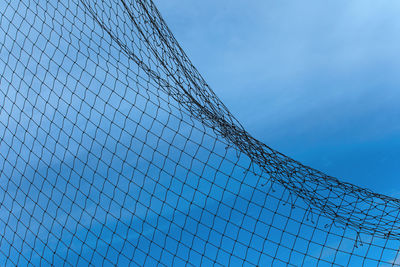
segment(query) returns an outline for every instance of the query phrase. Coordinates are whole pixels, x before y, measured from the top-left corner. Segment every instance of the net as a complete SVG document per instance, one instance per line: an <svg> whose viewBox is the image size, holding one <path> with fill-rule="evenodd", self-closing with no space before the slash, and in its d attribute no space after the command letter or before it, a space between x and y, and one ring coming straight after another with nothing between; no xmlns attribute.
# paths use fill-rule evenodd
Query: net
<svg viewBox="0 0 400 267"><path fill-rule="evenodd" d="M400 265L398 253L400 234L398 219L400 208L399 200L346 183L304 165L276 151L250 136L213 92L182 50L151 0L106 0L100 1L78 0L24 0L20 1L2 0L0 6L0 266L49 265L117 265L121 266L184 265L253 265L257 266L316 265Z"/></svg>

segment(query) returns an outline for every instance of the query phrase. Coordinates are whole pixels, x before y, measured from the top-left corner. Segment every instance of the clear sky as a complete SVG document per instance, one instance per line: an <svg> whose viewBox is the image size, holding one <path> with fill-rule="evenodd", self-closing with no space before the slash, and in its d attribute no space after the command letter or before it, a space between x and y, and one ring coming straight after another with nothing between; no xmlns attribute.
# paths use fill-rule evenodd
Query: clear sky
<svg viewBox="0 0 400 267"><path fill-rule="evenodd" d="M0 107L0 265L48 262L57 265L63 262L100 265L107 260L125 266L131 260L139 265L171 262L180 265L186 260L211 265L216 258L220 262L246 259L264 263L263 257L288 261L287 255L303 260L292 253L294 248L314 259L323 259L353 251L354 241L358 242L358 232L347 233L345 242L327 239L336 230L329 219L317 219L317 224L328 226L329 230L315 231L311 208L295 209L282 203L292 201L283 189L272 190L272 183L259 186L258 167L253 175L246 155L237 156L235 149L206 134L209 129L182 112L181 106L168 105L171 95L157 87L156 78L136 67L127 52L149 59L153 57L144 38L135 39L135 28L120 2L87 2L92 12L102 14L94 19L80 1L32 1L32 5L16 1L0 2ZM386 194L400 196L400 165L399 86L400 4L399 0L374 2L369 0L339 1L203 0L156 0L157 5L180 44L216 93L251 134L272 147L302 162L339 178ZM398 261L397 245L388 244L387 262ZM100 27L101 23L120 39L118 44ZM329 252L330 248L344 243L344 253ZM366 246L356 252L360 255L377 252ZM244 247L258 249L254 258Z"/></svg>
<svg viewBox="0 0 400 267"><path fill-rule="evenodd" d="M156 3L164 18L181 45L210 86L251 134L265 143L304 163L341 179L393 196L400 196L399 174L400 170L400 74L400 16L400 2L395 0L375 1L366 0L350 1L336 0L324 1L206 0L202 1L188 0L158 1Z"/></svg>

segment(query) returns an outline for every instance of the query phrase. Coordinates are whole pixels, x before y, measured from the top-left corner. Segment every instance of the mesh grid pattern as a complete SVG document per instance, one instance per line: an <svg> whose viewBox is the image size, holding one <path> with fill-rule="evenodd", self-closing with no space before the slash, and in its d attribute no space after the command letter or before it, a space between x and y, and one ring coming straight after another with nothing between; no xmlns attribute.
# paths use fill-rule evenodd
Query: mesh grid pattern
<svg viewBox="0 0 400 267"><path fill-rule="evenodd" d="M0 6L0 265L83 265L151 266L156 265L247 265L251 266L350 265L399 265L399 200L342 182L283 155L250 136L215 95L184 53L163 20L154 3L148 0L75 0L57 1L25 0L19 1L3 0Z"/></svg>

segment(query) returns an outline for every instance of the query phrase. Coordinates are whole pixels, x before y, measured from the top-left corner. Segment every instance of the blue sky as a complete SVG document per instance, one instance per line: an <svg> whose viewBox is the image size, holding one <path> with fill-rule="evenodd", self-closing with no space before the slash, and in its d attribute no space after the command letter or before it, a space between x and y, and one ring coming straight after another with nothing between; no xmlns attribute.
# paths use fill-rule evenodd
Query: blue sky
<svg viewBox="0 0 400 267"><path fill-rule="evenodd" d="M215 260L240 265L240 258L265 263L272 259L302 261L348 255L334 251L342 236L329 219L316 217L318 226L328 225L331 234L308 221L309 209L300 206L295 210L280 201L291 201L287 192L279 188L273 194L272 183L260 186L263 170L255 166L255 174L251 174L249 158L215 137L211 130L192 118L159 87L154 77L148 77L104 31L79 2L40 1L31 7L21 2L10 1L10 5L4 1L0 27L0 105L0 215L0 263L66 262L84 265L90 260L99 266L107 260L125 265L130 259L139 265L152 265L159 260L180 265L182 260L199 261L206 265ZM393 1L378 3L362 1L301 2L271 1L174 1L155 2L183 48L214 90L250 133L267 144L307 164L347 181L393 195L399 195L396 182L399 171L399 119L400 79L396 73L400 66L398 53L400 20L396 16L400 3ZM118 2L110 9L104 1L95 12L103 12L101 18L124 43L139 57L149 58L149 49L142 38L136 39L135 28ZM346 251L352 250L357 233L348 231L342 247ZM387 250L386 261L397 260L397 250ZM293 248L312 256L307 259L295 254ZM352 257L372 254L361 249Z"/></svg>
<svg viewBox="0 0 400 267"><path fill-rule="evenodd" d="M399 18L400 2L394 0L384 1L265 1L259 0L243 1L214 0L155 1L164 18L181 45L210 86L251 134L272 147L304 163L344 180L398 197L400 190L398 181L400 170L400 126L399 122L400 114L400 55Z"/></svg>

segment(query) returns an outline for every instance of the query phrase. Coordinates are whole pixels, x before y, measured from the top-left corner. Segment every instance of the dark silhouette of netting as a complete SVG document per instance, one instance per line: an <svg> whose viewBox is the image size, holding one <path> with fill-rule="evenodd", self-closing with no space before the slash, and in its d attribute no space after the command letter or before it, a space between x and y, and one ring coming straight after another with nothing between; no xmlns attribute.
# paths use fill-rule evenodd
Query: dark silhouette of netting
<svg viewBox="0 0 400 267"><path fill-rule="evenodd" d="M0 8L0 265L96 265L196 265L333 265L399 265L399 201L338 180L306 166L272 149L250 136L211 90L177 43L151 0L108 0L100 1L78 0L25 0L21 1L1 0Z"/></svg>

